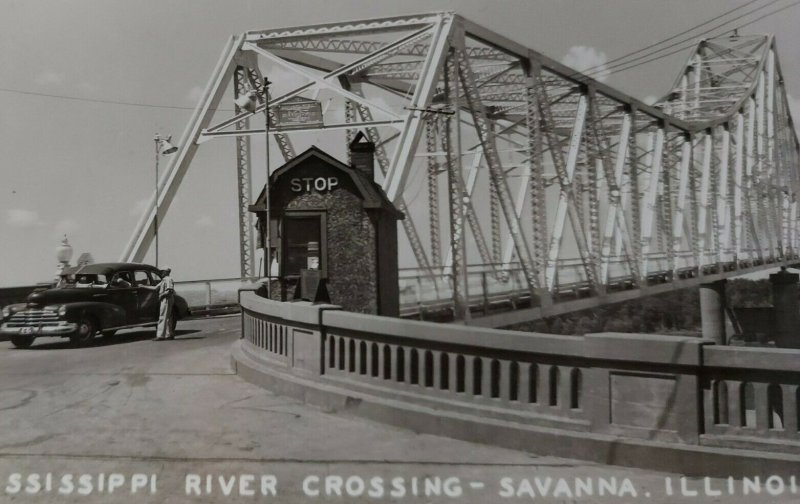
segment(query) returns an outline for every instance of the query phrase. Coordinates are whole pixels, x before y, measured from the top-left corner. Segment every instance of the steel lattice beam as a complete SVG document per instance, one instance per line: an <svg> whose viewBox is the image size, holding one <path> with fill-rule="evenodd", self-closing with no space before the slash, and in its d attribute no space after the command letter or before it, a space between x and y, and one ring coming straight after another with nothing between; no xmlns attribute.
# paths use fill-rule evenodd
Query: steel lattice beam
<svg viewBox="0 0 800 504"><path fill-rule="evenodd" d="M483 304L528 300L528 307L512 313L475 319L474 323L496 325L602 304L767 267L800 263L799 201L800 191L800 149L789 109L775 39L770 36L722 37L700 41L678 74L668 95L652 107L453 13L439 13L248 32L230 42L181 141L181 149L160 182L159 216L164 216L199 143L228 136L236 138L240 214L247 197L248 135L263 135L264 129L250 129L246 121L254 114L264 114L263 102L252 112L237 110L231 117L215 117L220 98L233 78L236 97L250 88L261 91L261 75L295 74L303 84L286 85L270 102L270 109L298 97L325 102L324 125L312 130L324 145L342 145L354 128L363 128L374 143L384 191L408 217L400 238L408 255L401 281L419 303L426 293L440 296L435 306L452 306L458 317L468 318L476 298ZM152 201L122 257L127 260L141 259L150 243L156 201ZM309 144L311 129L285 130L278 125L272 133L285 160L293 158L296 146ZM249 224L240 219L242 275L252 270L252 252L248 256ZM447 174L447 195L441 190L439 174ZM482 293L466 292L481 282ZM450 246L441 243L445 232L449 233ZM452 279L453 291L443 288Z"/></svg>

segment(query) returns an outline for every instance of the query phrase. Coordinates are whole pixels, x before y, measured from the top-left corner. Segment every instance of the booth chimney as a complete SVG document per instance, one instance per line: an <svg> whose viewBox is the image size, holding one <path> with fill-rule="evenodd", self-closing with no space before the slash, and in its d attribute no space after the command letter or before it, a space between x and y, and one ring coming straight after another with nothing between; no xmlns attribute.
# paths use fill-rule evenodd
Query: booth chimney
<svg viewBox="0 0 800 504"><path fill-rule="evenodd" d="M363 132L359 131L353 140L350 144L351 163L356 170L367 176L370 180L374 181L374 162L375 144L369 141Z"/></svg>

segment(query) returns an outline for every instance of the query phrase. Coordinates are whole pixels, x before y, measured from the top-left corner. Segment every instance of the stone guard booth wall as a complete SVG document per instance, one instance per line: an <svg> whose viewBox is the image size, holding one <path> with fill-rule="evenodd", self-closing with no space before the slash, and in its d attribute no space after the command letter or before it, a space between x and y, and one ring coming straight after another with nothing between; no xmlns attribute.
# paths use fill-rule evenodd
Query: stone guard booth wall
<svg viewBox="0 0 800 504"><path fill-rule="evenodd" d="M399 316L399 300L397 242L397 220L403 218L372 179L374 145L356 140L355 146L358 151L355 167L347 166L314 146L272 173L270 188L271 239L270 247L277 251L280 280L272 286L272 298L285 301L292 299L302 269L317 269L327 289L330 301L349 311L390 316ZM264 191L250 211L256 211L260 221L259 228L263 229ZM313 256L318 246L318 259Z"/></svg>

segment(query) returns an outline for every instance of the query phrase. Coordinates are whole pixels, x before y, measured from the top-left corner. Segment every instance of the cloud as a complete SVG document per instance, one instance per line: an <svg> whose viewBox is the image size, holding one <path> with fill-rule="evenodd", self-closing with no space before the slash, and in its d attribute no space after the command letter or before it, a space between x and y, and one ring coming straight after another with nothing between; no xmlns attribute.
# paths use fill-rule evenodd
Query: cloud
<svg viewBox="0 0 800 504"><path fill-rule="evenodd" d="M66 79L63 73L50 70L46 70L38 74L34 79L34 83L41 86L52 85L59 85L64 83Z"/></svg>
<svg viewBox="0 0 800 504"><path fill-rule="evenodd" d="M193 86L187 94L187 101L193 104L197 104L202 97L204 92L204 88L200 86Z"/></svg>
<svg viewBox="0 0 800 504"><path fill-rule="evenodd" d="M129 215L139 217L147 210L149 202L149 198L145 199L141 199L135 202L133 206L129 211Z"/></svg>
<svg viewBox="0 0 800 504"><path fill-rule="evenodd" d="M54 234L59 237L64 235L68 235L80 229L80 225L73 219L69 218L65 218L56 223L54 227Z"/></svg>
<svg viewBox="0 0 800 504"><path fill-rule="evenodd" d="M9 209L7 212L7 216L6 221L10 226L20 228L29 228L42 225L43 223L37 211L35 211L18 208L16 209Z"/></svg>
<svg viewBox="0 0 800 504"><path fill-rule="evenodd" d="M588 71L589 75L595 79L602 82L606 80L609 74L606 64L608 59L605 53L592 47L582 46L572 46L564 57L561 62L565 65L579 71Z"/></svg>
<svg viewBox="0 0 800 504"><path fill-rule="evenodd" d="M199 227L204 228L214 227L215 223L211 217L207 215L201 215L195 222L195 226Z"/></svg>

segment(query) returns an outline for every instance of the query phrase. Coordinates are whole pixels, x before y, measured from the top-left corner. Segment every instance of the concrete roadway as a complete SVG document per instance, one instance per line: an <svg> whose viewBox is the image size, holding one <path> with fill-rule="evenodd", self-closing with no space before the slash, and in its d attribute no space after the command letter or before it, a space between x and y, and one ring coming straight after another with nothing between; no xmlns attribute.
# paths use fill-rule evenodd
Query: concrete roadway
<svg viewBox="0 0 800 504"><path fill-rule="evenodd" d="M461 503L522 502L760 502L752 497L681 497L665 495L668 480L679 493L680 484L675 475L588 464L415 433L312 408L244 382L230 371L229 347L239 334L239 316L181 322L175 342L152 342L153 330L126 330L108 341L100 337L91 348L71 349L65 339L40 339L28 350L14 349L10 342L0 342L0 502L56 503L65 502L171 502L457 502ZM592 479L594 496L577 496L573 478ZM616 495L599 496L600 477L609 483L616 477ZM776 499L762 493L763 502L796 502L800 496L788 494ZM425 495L423 479L444 484ZM690 489L702 488L702 481L692 481ZM500 484L503 477L513 478L507 485Z"/></svg>

